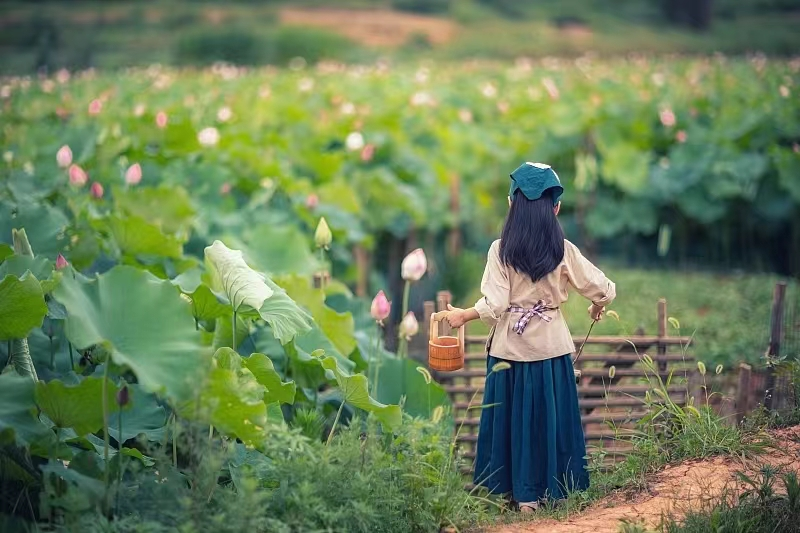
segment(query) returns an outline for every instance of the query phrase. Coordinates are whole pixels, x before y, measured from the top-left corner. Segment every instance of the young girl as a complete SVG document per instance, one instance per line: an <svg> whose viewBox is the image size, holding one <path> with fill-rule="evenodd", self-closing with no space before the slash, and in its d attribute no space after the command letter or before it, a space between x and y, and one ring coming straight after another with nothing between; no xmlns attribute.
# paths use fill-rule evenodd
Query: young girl
<svg viewBox="0 0 800 533"><path fill-rule="evenodd" d="M475 481L495 494L510 494L522 512L533 512L544 499L563 499L569 490L585 490L589 484L585 458L586 452L571 355L575 347L560 308L567 299L569 285L590 301L589 316L599 321L606 306L615 298L615 285L565 238L557 218L563 189L555 172L548 165L525 163L511 174L510 207L500 239L492 243L481 285L483 297L470 309L451 308L447 319L452 328L479 319L493 326L487 345L487 371L475 465ZM499 361L506 361L511 368L491 372Z"/></svg>

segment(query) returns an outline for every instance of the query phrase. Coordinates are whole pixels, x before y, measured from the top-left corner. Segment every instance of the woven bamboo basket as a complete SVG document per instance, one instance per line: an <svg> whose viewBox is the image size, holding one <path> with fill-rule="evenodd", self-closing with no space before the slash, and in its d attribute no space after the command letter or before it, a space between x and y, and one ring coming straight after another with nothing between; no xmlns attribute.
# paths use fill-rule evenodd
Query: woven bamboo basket
<svg viewBox="0 0 800 533"><path fill-rule="evenodd" d="M464 332L464 326L458 328L457 336L439 336L439 324L446 316L447 312L439 312L431 315L429 337L429 369L441 372L448 372L460 370L464 367L464 355L465 351Z"/></svg>

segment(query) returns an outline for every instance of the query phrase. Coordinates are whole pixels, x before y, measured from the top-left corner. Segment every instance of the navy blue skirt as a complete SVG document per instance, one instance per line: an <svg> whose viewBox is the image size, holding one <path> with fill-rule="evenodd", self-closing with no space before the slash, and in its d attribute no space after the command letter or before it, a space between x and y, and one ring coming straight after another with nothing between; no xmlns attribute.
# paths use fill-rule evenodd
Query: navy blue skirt
<svg viewBox="0 0 800 533"><path fill-rule="evenodd" d="M566 355L542 361L528 362L507 361L511 368L491 373L492 366L503 360L487 356L487 373L477 446L474 480L494 494L509 494L516 502L532 502L544 499L562 499L570 491L588 489L589 477L586 468L586 450L571 356Z"/></svg>

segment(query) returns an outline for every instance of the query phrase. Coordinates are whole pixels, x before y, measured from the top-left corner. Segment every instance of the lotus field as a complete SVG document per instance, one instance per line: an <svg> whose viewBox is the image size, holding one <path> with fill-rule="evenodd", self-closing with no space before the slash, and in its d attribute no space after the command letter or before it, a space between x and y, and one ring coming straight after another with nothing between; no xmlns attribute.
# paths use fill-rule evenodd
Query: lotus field
<svg viewBox="0 0 800 533"><path fill-rule="evenodd" d="M464 491L450 437L447 394L407 354L407 342L419 329L408 303L427 267L424 252L413 252L402 266L405 294L379 293L372 304L354 296L353 247L382 254L388 241L410 237L435 242L448 230L461 229L472 243L485 243L496 233L504 212L508 169L525 160L547 161L558 169L566 186L564 223L590 243L626 236L659 237L660 251L668 255L670 237L709 243L767 237L788 227L800 231L800 101L797 97L800 62L717 57L704 59L556 60L493 64L350 67L337 64L254 70L221 65L202 71L155 67L115 74L58 72L54 77L5 79L0 82L0 349L1 514L81 530L95 509L103 516L147 520L167 512L156 503L170 486L181 496L168 520L217 531L205 512L255 521L226 524L233 530L425 531L474 519L486 503ZM383 328L394 317L402 317L398 355L383 348ZM402 274L399 263L370 277L375 292ZM785 248L798 258L800 242L796 234ZM238 504L265 510L237 515ZM314 512L306 509L318 481ZM761 230L740 223L755 216ZM352 506L366 501L375 508L368 512ZM352 509L344 518L331 509ZM457 187L459 210L451 207Z"/></svg>

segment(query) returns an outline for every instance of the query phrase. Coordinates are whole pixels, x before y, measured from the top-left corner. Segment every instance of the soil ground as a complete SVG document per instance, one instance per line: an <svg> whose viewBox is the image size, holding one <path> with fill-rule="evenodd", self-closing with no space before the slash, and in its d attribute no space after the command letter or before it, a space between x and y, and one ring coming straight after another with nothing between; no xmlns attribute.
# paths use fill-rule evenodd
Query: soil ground
<svg viewBox="0 0 800 533"><path fill-rule="evenodd" d="M774 441L773 446L762 455L751 460L727 457L717 457L706 460L687 462L668 467L653 476L648 482L648 490L631 497L619 493L610 495L581 512L561 521L533 518L527 522L499 526L482 530L493 533L618 533L621 521L642 522L651 527L657 527L664 516L681 517L689 510L702 508L717 501L724 495L739 493L745 488L736 477L736 471L755 472L761 464L767 463L784 471L793 470L800 473L800 426L771 432Z"/></svg>

